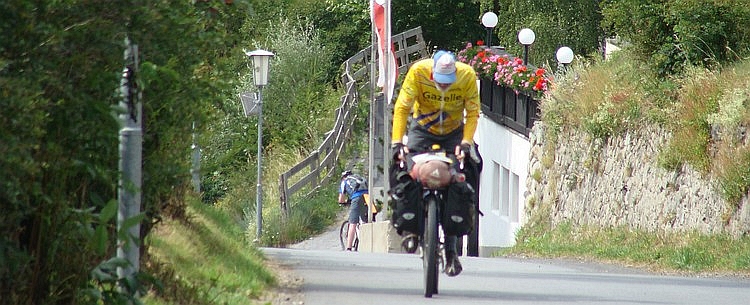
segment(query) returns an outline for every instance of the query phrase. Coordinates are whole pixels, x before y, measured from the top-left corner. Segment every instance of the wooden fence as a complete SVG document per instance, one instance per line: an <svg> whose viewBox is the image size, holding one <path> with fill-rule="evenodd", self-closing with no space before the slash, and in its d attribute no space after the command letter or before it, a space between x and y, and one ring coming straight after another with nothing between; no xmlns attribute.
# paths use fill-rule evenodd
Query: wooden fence
<svg viewBox="0 0 750 305"><path fill-rule="evenodd" d="M309 195L323 185L329 182L332 177L338 178L338 173L334 173L338 160L346 139L350 136L352 125L356 118L356 106L361 101L359 95L361 90L369 91L371 75L372 50L370 46L356 54L343 63L342 83L345 84L346 93L341 99L341 105L336 111L336 119L333 129L329 132L321 145L309 156L281 175L279 179L280 201L282 215L288 215L291 199L301 192L306 191L305 195ZM404 73L414 61L427 57L427 48L422 36L421 26L393 36L392 40L394 44L395 52L399 65L399 73Z"/></svg>

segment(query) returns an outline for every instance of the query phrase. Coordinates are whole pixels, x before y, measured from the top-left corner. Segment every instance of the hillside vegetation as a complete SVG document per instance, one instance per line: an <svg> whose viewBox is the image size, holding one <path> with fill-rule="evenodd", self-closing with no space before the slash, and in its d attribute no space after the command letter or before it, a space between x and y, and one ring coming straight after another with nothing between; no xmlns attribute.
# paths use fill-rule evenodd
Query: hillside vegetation
<svg viewBox="0 0 750 305"><path fill-rule="evenodd" d="M750 122L750 59L745 59L710 70L698 67L685 67L683 75L661 78L654 67L645 65L629 49L615 54L610 60L578 64L558 78L552 94L542 102L542 119L548 131L545 140L554 143L560 130L581 130L595 138L605 140L648 125L657 125L673 134L670 144L657 153L660 166L669 171L676 171L685 166L696 169L715 185L730 206L729 211L738 209L750 186L750 144L744 134ZM570 257L610 261L666 272L684 272L750 275L750 238L744 235L685 233L650 232L627 227L576 226L569 222L554 226L549 219L550 207L538 209L518 235L516 246L502 253L509 255L526 255L552 257Z"/></svg>

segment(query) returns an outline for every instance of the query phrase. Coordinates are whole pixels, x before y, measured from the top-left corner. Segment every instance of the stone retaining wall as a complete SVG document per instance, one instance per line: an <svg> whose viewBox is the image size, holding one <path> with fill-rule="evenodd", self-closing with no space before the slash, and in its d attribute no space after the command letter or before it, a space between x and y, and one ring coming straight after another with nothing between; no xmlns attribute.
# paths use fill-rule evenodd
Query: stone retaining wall
<svg viewBox="0 0 750 305"><path fill-rule="evenodd" d="M593 140L584 132L568 131L561 132L554 148L544 148L544 125L538 122L530 134L531 148L526 199L526 212L530 215L540 207L540 203L552 205L551 216L554 224L569 220L578 225L592 225L605 227L624 226L654 232L682 232L697 231L708 234L728 233L735 237L750 233L750 211L747 195L736 212L731 210L714 186L711 177L706 177L686 166L679 172L668 171L657 165L657 158L663 146L667 145L671 134L658 128L649 128L610 138L605 142Z"/></svg>

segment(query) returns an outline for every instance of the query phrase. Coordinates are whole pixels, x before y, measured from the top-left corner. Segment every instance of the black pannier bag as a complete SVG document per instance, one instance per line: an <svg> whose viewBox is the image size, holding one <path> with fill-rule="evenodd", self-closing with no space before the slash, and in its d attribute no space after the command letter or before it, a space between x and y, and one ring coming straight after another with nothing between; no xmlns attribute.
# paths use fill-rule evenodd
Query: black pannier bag
<svg viewBox="0 0 750 305"><path fill-rule="evenodd" d="M474 222L476 215L476 210L474 201L475 197L473 188L467 182L454 182L449 187L446 193L444 208L442 212L441 222L444 232L448 235L453 235L460 236L470 234L473 229Z"/></svg>
<svg viewBox="0 0 750 305"><path fill-rule="evenodd" d="M400 171L394 174L397 182L390 190L390 199L389 204L393 212L391 218L391 223L399 235L403 235L407 233L412 233L421 235L424 227L423 222L423 206L421 198L421 187L416 181L412 179L406 171Z"/></svg>

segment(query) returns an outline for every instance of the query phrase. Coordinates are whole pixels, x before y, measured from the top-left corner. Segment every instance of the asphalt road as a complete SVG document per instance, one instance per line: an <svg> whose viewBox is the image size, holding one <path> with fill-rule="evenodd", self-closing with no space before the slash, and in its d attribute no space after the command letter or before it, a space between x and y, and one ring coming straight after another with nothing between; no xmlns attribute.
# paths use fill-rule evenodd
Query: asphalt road
<svg viewBox="0 0 750 305"><path fill-rule="evenodd" d="M263 248L264 253L302 278L301 288L305 305L349 304L604 304L750 304L750 279L719 277L715 278L655 275L632 269L597 263L556 260L526 260L522 259L462 257L464 272L457 277L451 278L441 274L439 281L439 293L430 299L423 297L422 262L417 254L358 253L341 251L335 233L327 233L287 249Z"/></svg>

